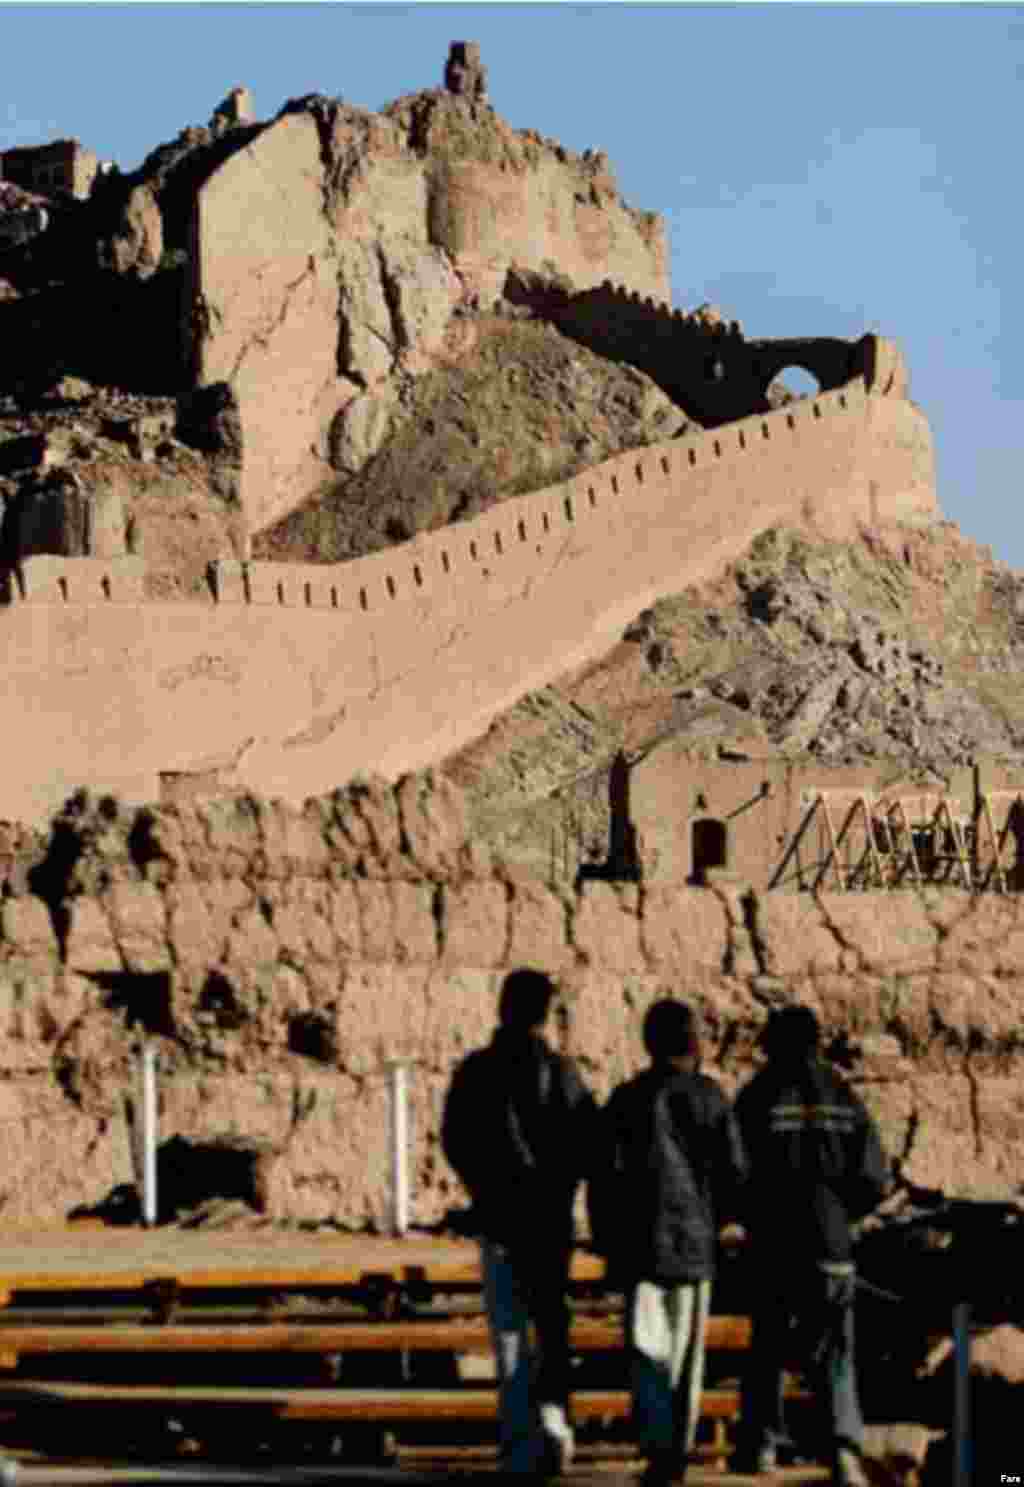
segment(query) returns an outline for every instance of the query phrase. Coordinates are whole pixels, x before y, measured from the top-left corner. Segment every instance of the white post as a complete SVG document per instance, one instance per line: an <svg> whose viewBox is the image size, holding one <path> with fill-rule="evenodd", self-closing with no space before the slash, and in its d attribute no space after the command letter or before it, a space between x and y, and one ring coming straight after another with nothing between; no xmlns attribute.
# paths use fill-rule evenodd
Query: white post
<svg viewBox="0 0 1024 1487"><path fill-rule="evenodd" d="M142 1207L143 1221L147 1227L155 1226L157 1219L157 1101L156 1078L156 1050L148 1039L144 1039L141 1048L140 1075L140 1093L142 1145Z"/></svg>
<svg viewBox="0 0 1024 1487"><path fill-rule="evenodd" d="M971 1452L969 1411L970 1397L970 1306L963 1302L953 1307L954 1378L953 1443L953 1487L969 1487L971 1480Z"/></svg>
<svg viewBox="0 0 1024 1487"><path fill-rule="evenodd" d="M409 1224L409 1186L408 1161L409 1131L407 1066L399 1060L390 1064L390 1136L391 1158L391 1214L393 1234L397 1237L405 1236Z"/></svg>

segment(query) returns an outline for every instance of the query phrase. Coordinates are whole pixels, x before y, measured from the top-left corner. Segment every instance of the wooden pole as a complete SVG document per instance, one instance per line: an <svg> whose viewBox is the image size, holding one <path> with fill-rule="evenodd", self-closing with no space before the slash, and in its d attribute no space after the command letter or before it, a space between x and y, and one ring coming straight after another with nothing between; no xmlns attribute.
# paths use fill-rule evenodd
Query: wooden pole
<svg viewBox="0 0 1024 1487"><path fill-rule="evenodd" d="M390 1066L391 1200L392 1233L397 1237L405 1236L409 1225L409 1205L408 1138L409 1130L408 1107L408 1068L402 1061L393 1061Z"/></svg>
<svg viewBox="0 0 1024 1487"><path fill-rule="evenodd" d="M156 1050L148 1039L144 1039L141 1047L140 1070L141 1139L142 1145L142 1212L144 1225L154 1227L157 1221L157 1139Z"/></svg>

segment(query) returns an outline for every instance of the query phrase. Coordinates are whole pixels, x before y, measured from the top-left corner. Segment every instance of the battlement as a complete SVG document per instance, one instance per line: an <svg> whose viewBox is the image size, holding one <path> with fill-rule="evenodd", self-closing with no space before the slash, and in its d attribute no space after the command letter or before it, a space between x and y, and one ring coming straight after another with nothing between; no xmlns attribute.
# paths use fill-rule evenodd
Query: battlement
<svg viewBox="0 0 1024 1487"><path fill-rule="evenodd" d="M133 556L115 558L69 557L47 554L37 554L22 559L16 568L16 584L11 588L10 599L40 604L78 604L87 605L109 603L138 604L144 600L143 583L147 566L142 558Z"/></svg>
<svg viewBox="0 0 1024 1487"><path fill-rule="evenodd" d="M710 311L685 312L606 279L600 286L574 294L544 293L542 311L563 333L608 359L632 364L652 378L676 404L707 428L715 428L770 411L769 387L789 365L802 368L816 379L822 394L829 393L862 376L871 394L907 397L909 381L899 348L880 337L870 334L855 342L834 338L747 340L738 322L716 319Z"/></svg>
<svg viewBox="0 0 1024 1487"><path fill-rule="evenodd" d="M40 821L82 784L145 800L158 795L160 775L203 778L296 800L332 788L364 770L390 777L439 761L477 735L526 692L604 654L635 614L662 596L716 576L766 527L789 526L841 540L874 523L936 517L930 439L925 419L905 400L870 396L861 377L834 391L723 427L623 453L555 486L504 501L489 512L337 566L221 561L211 564L209 601L167 599L142 560L34 556L23 561L5 610L5 681L20 727L0 784L0 818Z"/></svg>
<svg viewBox="0 0 1024 1487"><path fill-rule="evenodd" d="M738 321L727 321L713 311L696 310L689 312L673 306L668 302L641 295L627 286L605 279L599 287L584 291L573 297L573 303L589 303L611 311L636 311L648 329L671 329L674 334L685 327L693 334L712 340L719 340L727 337L743 339L742 327Z"/></svg>
<svg viewBox="0 0 1024 1487"><path fill-rule="evenodd" d="M862 378L842 388L713 430L618 455L563 483L505 501L488 512L362 558L331 565L222 560L210 564L211 592L216 604L328 611L341 617L374 616L400 603L459 602L459 595L475 595L515 559L515 567L599 516L603 522L643 520L645 494L653 485L679 482L681 495L690 476L705 475L716 481L719 472L729 466L727 491L738 476L734 465L756 460L760 453L788 444L795 454L830 420L863 415L869 396ZM146 561L139 557L103 558L35 555L21 561L12 599L36 603L89 605L145 602ZM900 515L881 508L874 519Z"/></svg>

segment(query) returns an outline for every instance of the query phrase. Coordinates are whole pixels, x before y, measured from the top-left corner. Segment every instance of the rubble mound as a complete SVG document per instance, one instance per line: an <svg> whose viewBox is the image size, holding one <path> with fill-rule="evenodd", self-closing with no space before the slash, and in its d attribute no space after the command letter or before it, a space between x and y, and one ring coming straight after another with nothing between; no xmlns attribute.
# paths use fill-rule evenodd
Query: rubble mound
<svg viewBox="0 0 1024 1487"><path fill-rule="evenodd" d="M239 511L219 477L219 455L191 448L179 434L177 400L96 385L68 375L26 409L12 397L0 398L0 562L8 564L37 552L112 557L131 552L147 559L146 591L149 598L209 598L206 565L215 558L241 556Z"/></svg>
<svg viewBox="0 0 1024 1487"><path fill-rule="evenodd" d="M459 519L478 515L506 498L558 482L621 451L677 437L694 426L648 377L628 365L612 363L567 339L553 328L505 306L505 313L470 314L457 320L437 369L401 382L394 399L376 398L373 424L339 430L335 461L355 467L328 490L256 537L253 556L308 562L336 562L375 551ZM367 435L375 447L366 454Z"/></svg>

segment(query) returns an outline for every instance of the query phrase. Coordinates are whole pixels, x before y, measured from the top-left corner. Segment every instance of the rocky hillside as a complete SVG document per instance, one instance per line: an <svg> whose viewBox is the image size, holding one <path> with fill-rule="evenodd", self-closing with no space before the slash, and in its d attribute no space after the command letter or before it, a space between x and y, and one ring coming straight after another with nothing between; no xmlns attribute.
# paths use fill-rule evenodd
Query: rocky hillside
<svg viewBox="0 0 1024 1487"><path fill-rule="evenodd" d="M527 851L534 835L546 842L545 818L554 793L574 799L588 837L607 842L607 769L618 750L635 759L665 734L676 733L703 750L726 757L774 750L837 765L882 758L938 779L979 752L1010 756L1024 748L1024 579L946 522L937 526L866 534L856 545L818 544L784 530L767 531L716 585L667 598L640 615L603 660L527 697L447 765L448 776L467 792L477 825L510 852Z"/></svg>

